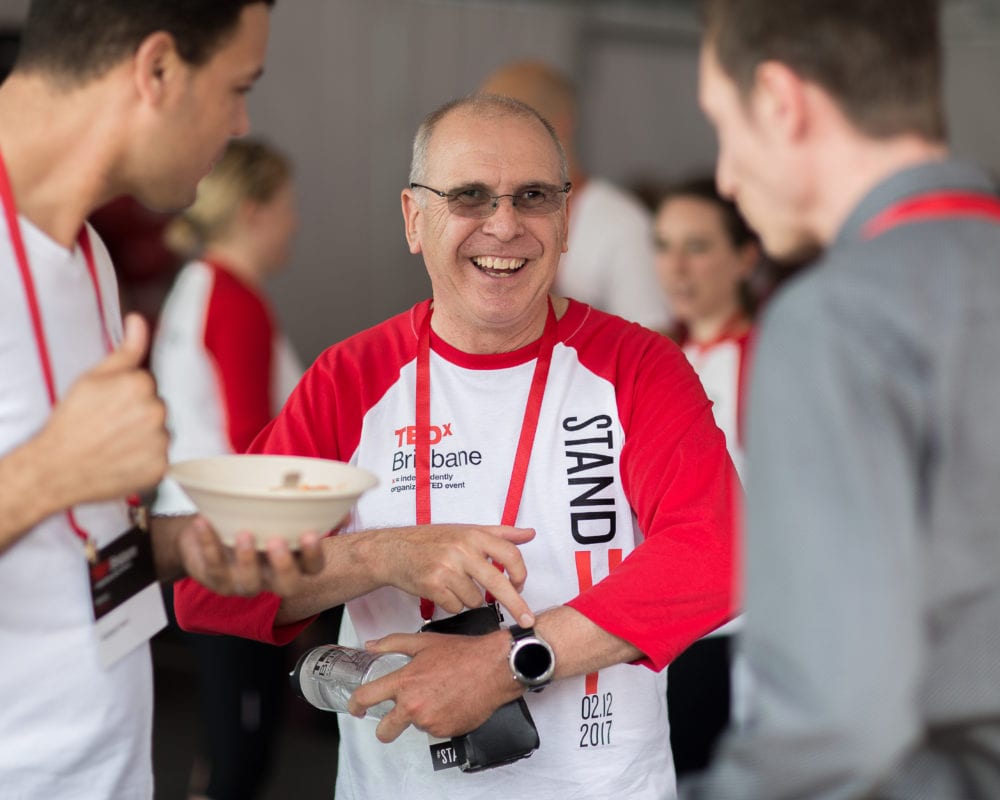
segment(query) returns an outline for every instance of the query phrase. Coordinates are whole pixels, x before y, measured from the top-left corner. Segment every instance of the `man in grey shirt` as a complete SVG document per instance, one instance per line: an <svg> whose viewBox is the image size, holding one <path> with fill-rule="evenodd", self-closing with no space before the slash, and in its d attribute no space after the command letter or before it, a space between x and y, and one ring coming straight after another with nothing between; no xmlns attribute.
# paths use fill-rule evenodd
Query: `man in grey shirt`
<svg viewBox="0 0 1000 800"><path fill-rule="evenodd" d="M719 133L718 183L737 201L773 256L795 259L823 249L823 255L772 302L760 332L749 401L744 649L753 675L749 722L726 735L708 772L684 787L683 798L821 800L860 798L1000 799L1000 202L986 172L950 159L944 134L938 8L934 0L706 0L700 102Z"/></svg>

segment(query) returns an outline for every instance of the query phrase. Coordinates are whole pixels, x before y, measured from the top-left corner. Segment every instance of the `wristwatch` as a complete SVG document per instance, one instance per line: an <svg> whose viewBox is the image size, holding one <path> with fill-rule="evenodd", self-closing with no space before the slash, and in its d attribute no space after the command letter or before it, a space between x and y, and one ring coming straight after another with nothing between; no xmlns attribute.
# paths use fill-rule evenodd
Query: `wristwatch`
<svg viewBox="0 0 1000 800"><path fill-rule="evenodd" d="M533 628L523 628L517 625L513 625L508 628L513 638L509 655L509 662L514 678L529 691L536 692L540 691L552 681L555 665L555 655L550 645L543 639L536 635Z"/></svg>

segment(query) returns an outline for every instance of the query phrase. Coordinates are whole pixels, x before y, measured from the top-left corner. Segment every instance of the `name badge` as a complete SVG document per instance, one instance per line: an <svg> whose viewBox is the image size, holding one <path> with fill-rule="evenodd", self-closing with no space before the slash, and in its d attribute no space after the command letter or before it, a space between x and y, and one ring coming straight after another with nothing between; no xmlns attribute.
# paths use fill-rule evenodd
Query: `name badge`
<svg viewBox="0 0 1000 800"><path fill-rule="evenodd" d="M149 534L136 525L97 552L96 559L88 564L99 659L104 669L108 668L165 627L167 622L160 585L156 577Z"/></svg>

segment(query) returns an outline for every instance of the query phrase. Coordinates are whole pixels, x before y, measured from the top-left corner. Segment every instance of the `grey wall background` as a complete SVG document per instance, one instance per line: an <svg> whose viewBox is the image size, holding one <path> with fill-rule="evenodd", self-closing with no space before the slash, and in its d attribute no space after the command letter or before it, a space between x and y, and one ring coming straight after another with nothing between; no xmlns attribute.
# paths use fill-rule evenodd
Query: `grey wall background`
<svg viewBox="0 0 1000 800"><path fill-rule="evenodd" d="M629 184L665 181L712 165L715 139L696 106L697 29L690 1L579 2L440 0L280 0L274 10L267 73L250 98L254 132L286 150L295 159L302 223L290 268L269 285L279 316L304 358L311 360L326 346L407 307L430 291L421 262L406 251L398 195L407 178L410 138L423 115L442 102L472 90L493 67L521 56L545 57L577 79L583 98L582 153L592 172ZM1000 168L1000 0L952 0L946 7L948 109L956 152ZM0 0L0 25L16 26L25 13L28 0Z"/></svg>

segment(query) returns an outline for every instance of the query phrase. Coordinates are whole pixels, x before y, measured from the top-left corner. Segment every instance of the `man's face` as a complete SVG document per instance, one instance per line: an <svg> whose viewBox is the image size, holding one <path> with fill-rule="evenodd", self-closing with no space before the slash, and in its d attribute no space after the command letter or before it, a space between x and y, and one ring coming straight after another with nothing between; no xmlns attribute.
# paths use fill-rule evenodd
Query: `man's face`
<svg viewBox="0 0 1000 800"><path fill-rule="evenodd" d="M722 70L710 45L705 45L701 52L699 99L702 109L716 130L719 148L716 172L717 186L723 195L734 200L751 226L760 236L768 253L777 259L799 260L807 253L814 252L817 245L814 236L807 230L802 209L802 194L808 178L789 141L783 138L784 132L761 109L765 106L756 90L747 101L741 98L736 85Z"/></svg>
<svg viewBox="0 0 1000 800"><path fill-rule="evenodd" d="M501 198L493 215L481 219L464 217L450 212L447 201L423 188L404 190L403 206L411 252L422 253L432 283L436 317L441 313L469 335L485 330L496 332L513 329L546 314L548 294L567 240L567 209L564 201L556 211L542 216L530 216L513 207L510 198ZM560 187L560 164L557 149L542 125L535 120L494 114L479 118L466 109L455 110L439 122L429 143L426 175L422 183L447 193L478 186L492 195L514 194L536 186Z"/></svg>
<svg viewBox="0 0 1000 800"><path fill-rule="evenodd" d="M162 108L158 131L145 153L137 192L146 204L159 210L177 210L193 202L197 185L221 156L231 138L244 135L250 130L246 106L246 96L262 72L269 28L269 14L264 2L244 6L236 29L206 63L198 67L182 64L181 73L171 86L169 100Z"/></svg>

